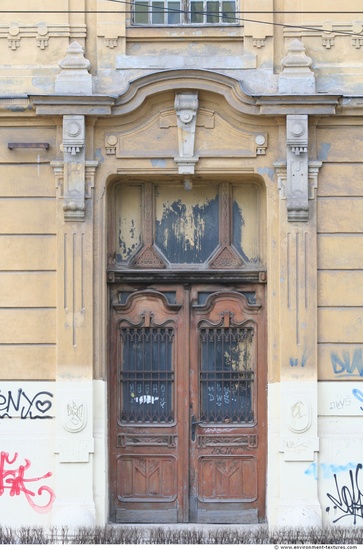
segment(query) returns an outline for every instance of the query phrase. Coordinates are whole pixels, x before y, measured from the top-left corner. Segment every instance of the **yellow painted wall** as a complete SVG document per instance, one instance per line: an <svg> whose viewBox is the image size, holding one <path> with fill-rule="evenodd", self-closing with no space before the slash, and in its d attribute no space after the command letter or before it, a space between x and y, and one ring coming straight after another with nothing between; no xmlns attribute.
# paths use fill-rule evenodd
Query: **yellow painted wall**
<svg viewBox="0 0 363 550"><path fill-rule="evenodd" d="M55 133L51 122L44 126L37 121L22 120L16 116L11 119L2 119L0 134L1 159L0 164L0 285L1 289L0 306L0 379L53 379L55 375L55 355L56 337L55 333L56 281L57 260L56 250L55 190L54 173L49 164L55 143ZM8 149L8 142L46 142L50 144L49 151L38 149Z"/></svg>
<svg viewBox="0 0 363 550"><path fill-rule="evenodd" d="M361 137L362 129L360 122L345 119L334 125L331 120L318 128L319 154L324 163L319 177L318 196L318 290L319 362L319 379L324 380L348 379L359 380L363 373L363 367L361 359L363 350L361 329L363 316L362 275L363 277L361 253L363 238L362 216L363 212L363 189L361 185L362 158L363 148Z"/></svg>

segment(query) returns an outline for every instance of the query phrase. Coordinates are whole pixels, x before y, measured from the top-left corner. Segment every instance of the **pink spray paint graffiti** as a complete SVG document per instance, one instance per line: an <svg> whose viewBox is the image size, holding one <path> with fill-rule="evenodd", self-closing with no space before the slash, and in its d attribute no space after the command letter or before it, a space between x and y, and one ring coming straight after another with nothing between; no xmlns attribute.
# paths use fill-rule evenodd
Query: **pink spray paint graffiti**
<svg viewBox="0 0 363 550"><path fill-rule="evenodd" d="M0 498L7 489L11 497L18 496L23 492L30 506L38 513L44 514L51 511L55 498L54 492L50 487L43 485L38 488L36 493L29 489L26 485L45 479L51 476L51 471L40 477L25 478L25 473L32 464L28 459L24 459L24 464L17 467L12 467L18 458L18 453L14 453L13 459L9 459L9 453L1 452L0 459ZM44 492L47 496L45 504L37 504L34 499L37 495L41 498Z"/></svg>

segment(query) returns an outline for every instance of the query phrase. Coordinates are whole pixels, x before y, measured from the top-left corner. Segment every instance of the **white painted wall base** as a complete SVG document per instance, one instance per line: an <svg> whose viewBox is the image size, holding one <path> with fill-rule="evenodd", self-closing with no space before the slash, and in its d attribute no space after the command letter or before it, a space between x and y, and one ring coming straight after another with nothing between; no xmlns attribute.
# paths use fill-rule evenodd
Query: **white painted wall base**
<svg viewBox="0 0 363 550"><path fill-rule="evenodd" d="M3 382L0 389L0 445L4 490L0 497L0 512L1 524L11 527L26 525L68 527L104 525L108 522L108 497L107 384L102 381L84 381L70 384L46 382ZM318 527L322 526L350 527L363 527L363 506L360 501L360 493L363 489L363 435L362 431L363 411L363 382L318 382L318 428L319 452L314 451L312 460L307 460L303 453L298 461L281 451L282 430L286 434L287 418L281 413L287 403L282 408L283 383L270 384L268 388L268 459L267 482L267 519L270 527ZM75 449L85 448L82 442L94 439L93 451L87 444L87 452L68 453L63 446L63 456L56 452L60 434L69 420L64 404L73 398L87 405L88 411L86 424L73 425L74 432L65 431ZM295 382L294 398L304 389L314 388ZM312 420L312 425L316 424L316 416ZM39 495L40 487L45 487Z"/></svg>

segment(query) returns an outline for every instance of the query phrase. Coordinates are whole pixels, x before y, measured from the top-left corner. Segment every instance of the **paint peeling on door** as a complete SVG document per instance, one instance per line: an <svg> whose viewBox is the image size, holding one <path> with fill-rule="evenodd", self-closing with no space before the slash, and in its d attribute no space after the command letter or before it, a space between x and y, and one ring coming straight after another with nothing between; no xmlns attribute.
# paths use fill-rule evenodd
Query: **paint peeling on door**
<svg viewBox="0 0 363 550"><path fill-rule="evenodd" d="M117 260L120 262L126 262L131 258L140 246L141 240L141 229L142 225L141 208L142 187L138 185L133 186L126 186L122 188L122 193L116 193L116 200L117 224Z"/></svg>
<svg viewBox="0 0 363 550"><path fill-rule="evenodd" d="M219 237L219 205L218 186L199 186L190 191L186 191L180 187L158 187L156 197L156 244L172 264L188 264L205 262L218 245Z"/></svg>
<svg viewBox="0 0 363 550"><path fill-rule="evenodd" d="M233 226L232 243L245 261L250 264L259 264L260 260L260 233L261 229L259 221L259 191L257 187L253 185L246 185L240 186L234 185L232 188L233 212Z"/></svg>

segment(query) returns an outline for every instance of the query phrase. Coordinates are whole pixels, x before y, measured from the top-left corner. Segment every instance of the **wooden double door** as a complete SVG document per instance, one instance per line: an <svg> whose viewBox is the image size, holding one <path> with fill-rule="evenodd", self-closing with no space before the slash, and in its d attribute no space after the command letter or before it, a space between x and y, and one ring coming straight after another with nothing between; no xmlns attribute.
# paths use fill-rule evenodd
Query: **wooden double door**
<svg viewBox="0 0 363 550"><path fill-rule="evenodd" d="M110 423L110 519L114 522L172 523L177 522L214 523L255 523L264 520L265 510L266 434L266 373L264 285L172 284L116 285L111 288L111 325L109 381Z"/></svg>

